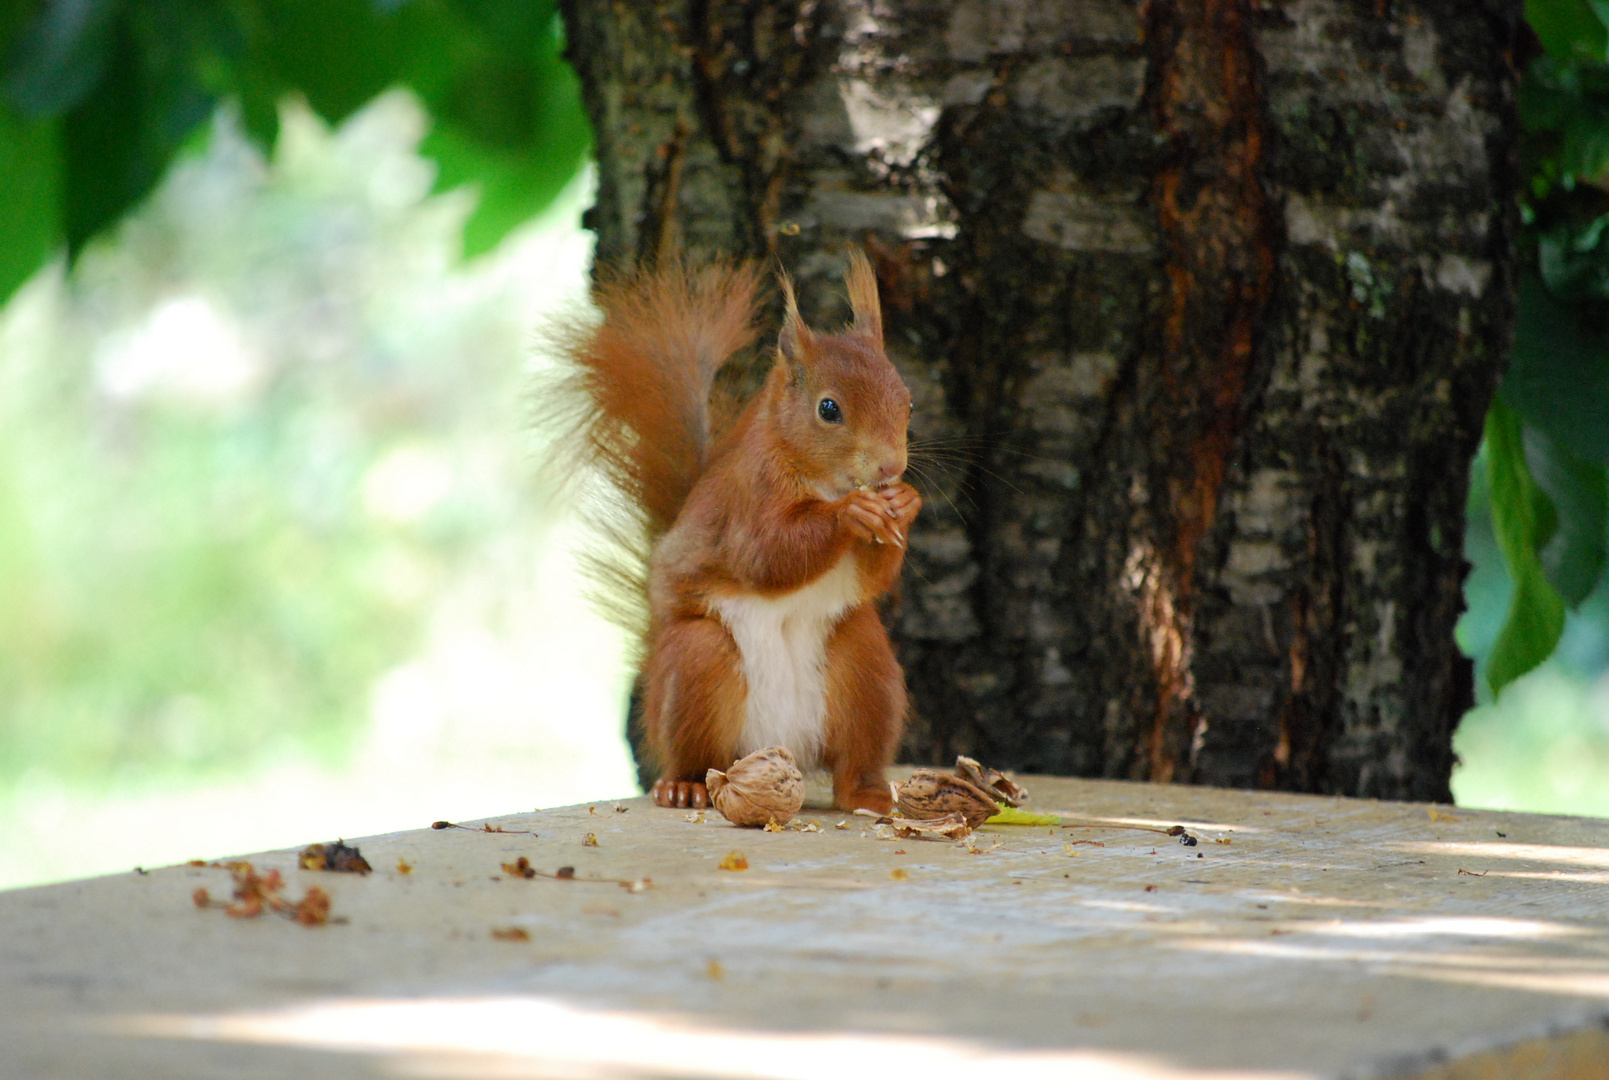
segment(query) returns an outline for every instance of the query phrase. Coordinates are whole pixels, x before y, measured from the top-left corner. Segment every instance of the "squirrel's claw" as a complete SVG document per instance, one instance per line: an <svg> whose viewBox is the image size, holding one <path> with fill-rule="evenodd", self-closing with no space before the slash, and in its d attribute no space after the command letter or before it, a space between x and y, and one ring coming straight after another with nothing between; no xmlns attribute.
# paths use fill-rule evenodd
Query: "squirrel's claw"
<svg viewBox="0 0 1609 1080"><path fill-rule="evenodd" d="M669 808L686 808L701 809L708 806L707 790L704 784L696 781L679 781L666 778L662 778L655 783L651 795L656 805Z"/></svg>
<svg viewBox="0 0 1609 1080"><path fill-rule="evenodd" d="M846 506L843 511L844 521L858 538L880 544L891 542L895 534L889 522L875 509L867 506L857 498Z"/></svg>

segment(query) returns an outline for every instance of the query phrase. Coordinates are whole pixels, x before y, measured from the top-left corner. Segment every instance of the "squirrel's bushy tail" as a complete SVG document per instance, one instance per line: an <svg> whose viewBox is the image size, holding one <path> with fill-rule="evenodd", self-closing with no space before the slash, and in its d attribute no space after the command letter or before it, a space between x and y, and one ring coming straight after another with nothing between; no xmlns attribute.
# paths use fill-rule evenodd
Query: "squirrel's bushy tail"
<svg viewBox="0 0 1609 1080"><path fill-rule="evenodd" d="M593 299L604 315L601 323L559 326L555 345L570 365L557 392L572 410L570 438L560 441L563 464L573 471L594 470L625 502L594 501L585 514L601 545L589 556L590 569L604 587L601 604L622 621L639 622L621 611L639 607L644 587L642 566L653 544L671 527L705 464L710 444L710 398L715 376L732 356L755 341L754 309L760 278L753 265L717 265L691 270L678 262L607 278L596 287Z"/></svg>

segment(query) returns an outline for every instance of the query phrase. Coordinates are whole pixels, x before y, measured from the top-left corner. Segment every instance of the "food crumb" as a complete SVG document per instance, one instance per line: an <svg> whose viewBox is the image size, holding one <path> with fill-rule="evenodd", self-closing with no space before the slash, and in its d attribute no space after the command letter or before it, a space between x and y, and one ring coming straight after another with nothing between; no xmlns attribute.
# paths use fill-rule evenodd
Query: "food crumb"
<svg viewBox="0 0 1609 1080"><path fill-rule="evenodd" d="M372 871L372 867L363 857L357 847L347 845L339 840L330 844L313 844L302 850L298 857L298 865L303 869L321 871L355 873L366 875Z"/></svg>
<svg viewBox="0 0 1609 1080"><path fill-rule="evenodd" d="M744 855L739 851L733 850L723 857L718 865L720 869L730 871L740 871L748 869L749 864Z"/></svg>

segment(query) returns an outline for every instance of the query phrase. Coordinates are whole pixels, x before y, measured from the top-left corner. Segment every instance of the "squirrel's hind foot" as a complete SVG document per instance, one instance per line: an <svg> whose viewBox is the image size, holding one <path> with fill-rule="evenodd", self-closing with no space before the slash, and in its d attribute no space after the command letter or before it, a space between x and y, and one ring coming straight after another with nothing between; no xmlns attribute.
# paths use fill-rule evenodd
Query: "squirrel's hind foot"
<svg viewBox="0 0 1609 1080"><path fill-rule="evenodd" d="M880 784L862 784L852 789L836 791L834 801L837 808L845 812L852 812L858 809L870 810L878 814L888 814L893 810L894 802L889 787L885 782Z"/></svg>
<svg viewBox="0 0 1609 1080"><path fill-rule="evenodd" d="M657 806L672 808L705 808L710 804L705 784L697 781L685 781L663 778L655 783L650 795Z"/></svg>

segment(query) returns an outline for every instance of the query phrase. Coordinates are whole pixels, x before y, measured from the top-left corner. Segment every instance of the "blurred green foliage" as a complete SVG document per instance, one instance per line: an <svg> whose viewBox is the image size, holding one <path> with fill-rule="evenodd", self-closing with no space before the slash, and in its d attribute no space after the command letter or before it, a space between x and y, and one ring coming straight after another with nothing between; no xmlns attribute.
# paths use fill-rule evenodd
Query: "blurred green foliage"
<svg viewBox="0 0 1609 1080"><path fill-rule="evenodd" d="M375 681L419 651L441 603L454 602L479 626L509 588L505 546L538 533L521 473L526 317L496 276L481 282L458 259L461 231L474 203L463 192L431 196L433 167L416 152L427 118L409 94L384 94L334 132L294 101L284 108L272 160L258 153L227 106L110 242L90 245L69 274L59 262L26 285L0 317L0 795L30 770L93 791L234 776L278 759L337 759L369 722Z"/></svg>
<svg viewBox="0 0 1609 1080"><path fill-rule="evenodd" d="M437 191L473 183L480 196L463 232L467 254L483 253L552 200L584 162L591 141L573 73L561 58L563 30L549 0L0 0L0 49L4 70L0 103L0 302L65 244L73 254L148 194L174 158L201 133L220 101L236 101L246 129L261 148L274 145L278 103L289 93L303 96L319 116L338 123L387 88L404 85L423 101L433 122L422 151L437 163Z"/></svg>
<svg viewBox="0 0 1609 1080"><path fill-rule="evenodd" d="M1557 646L1545 662L1507 686L1499 699L1484 676L1476 682L1480 704L1461 719L1453 742L1461 763L1451 781L1459 805L1544 812L1609 816L1609 583L1602 582L1575 610L1566 610ZM1482 449L1472 468L1466 553L1473 567L1464 587L1468 609L1457 630L1462 649L1484 666L1502 629L1515 590L1493 527L1488 450Z"/></svg>
<svg viewBox="0 0 1609 1080"><path fill-rule="evenodd" d="M1494 535L1514 586L1500 633L1480 660L1487 684L1494 693L1541 664L1555 651L1565 627L1565 609L1577 610L1603 584L1609 541L1609 237L1609 8L1606 0L1526 0L1526 16L1543 50L1524 67L1519 96L1524 177L1519 308L1513 354L1487 420L1482 462Z"/></svg>

